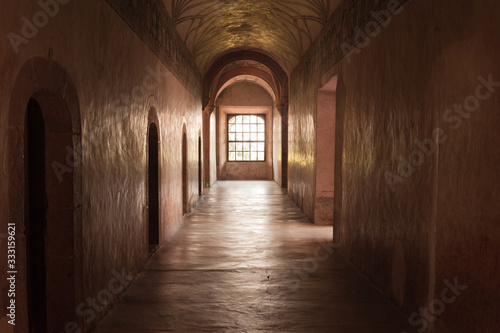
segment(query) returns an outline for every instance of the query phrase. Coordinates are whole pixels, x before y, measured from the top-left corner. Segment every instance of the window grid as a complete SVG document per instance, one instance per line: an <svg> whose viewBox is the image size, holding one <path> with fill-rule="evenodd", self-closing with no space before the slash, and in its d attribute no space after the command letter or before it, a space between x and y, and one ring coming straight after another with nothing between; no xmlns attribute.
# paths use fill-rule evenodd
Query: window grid
<svg viewBox="0 0 500 333"><path fill-rule="evenodd" d="M228 117L228 162L266 162L266 128L265 115L241 114L243 115L232 115Z"/></svg>

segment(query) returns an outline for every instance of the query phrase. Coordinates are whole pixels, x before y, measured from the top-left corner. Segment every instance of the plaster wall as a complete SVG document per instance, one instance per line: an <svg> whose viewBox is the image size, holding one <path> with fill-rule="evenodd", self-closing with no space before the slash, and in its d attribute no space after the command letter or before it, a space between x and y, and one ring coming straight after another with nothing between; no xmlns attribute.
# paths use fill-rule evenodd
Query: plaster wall
<svg viewBox="0 0 500 333"><path fill-rule="evenodd" d="M217 180L217 113L215 110L210 116L210 185L213 185Z"/></svg>
<svg viewBox="0 0 500 333"><path fill-rule="evenodd" d="M316 100L318 87L313 86L308 88L299 95L291 94L290 98L289 115L289 136L288 175L288 192L290 197L311 221L314 221L314 211L316 192ZM293 78L297 81L292 80L291 85L297 83L303 78Z"/></svg>
<svg viewBox="0 0 500 333"><path fill-rule="evenodd" d="M75 301L75 319L82 329L89 330L119 297L115 294L93 317L76 314L76 307L88 297L96 297L99 292L107 289L115 273L134 276L141 270L148 258L146 202L147 198L147 131L150 119L157 119L160 136L160 186L161 242L166 241L182 224L181 146L183 123L187 126L188 146L189 205L193 205L197 199L197 164L198 134L201 128L201 89L186 88L159 60L113 9L104 1L84 1L72 1L59 7L59 11L25 44L21 44L17 54L6 37L1 39L0 76L0 157L2 171L0 175L0 211L1 233L6 234L9 219L8 192L10 159L8 149L9 104L15 80L21 67L34 56L49 58L64 69L76 88L81 121L82 160L81 164L82 192L81 212L82 228L74 231L82 236L81 250L83 265L81 298ZM0 35L5 37L10 31L20 35L23 26L22 17L30 19L41 10L37 2L19 1L3 5ZM6 323L7 292L8 286L4 278L0 283L0 332L12 332L14 328ZM15 332L27 332L26 312L21 299L25 294L22 283L18 288L18 319ZM17 228L19 273L24 273L25 258L23 229ZM0 242L1 253L6 253L7 239L2 237ZM6 271L6 256L0 260L0 270ZM37 69L35 64L33 81L39 81L36 76ZM16 216L16 222L23 221L23 216ZM18 135L21 143L23 128ZM64 155L59 163L66 164ZM26 86L31 86L33 82L26 82ZM55 75L51 80L61 79ZM23 194L16 194L22 200Z"/></svg>
<svg viewBox="0 0 500 333"><path fill-rule="evenodd" d="M320 225L331 225L335 222L333 221L334 209L334 183L335 161L335 126L336 104L336 95L335 91L319 91L317 98L317 125L316 142L317 148L316 161L317 165L316 170L316 188L314 218L314 223Z"/></svg>
<svg viewBox="0 0 500 333"><path fill-rule="evenodd" d="M498 129L500 122L500 25L498 18L500 3L493 1L486 1L480 4L464 2L456 5L452 1L446 8L437 5L438 27L442 27L437 33L435 41L441 43L435 62L433 84L439 86L439 91L434 91L438 126L443 129L448 139L439 148L439 160L435 168L436 172L434 206L436 212L435 261L435 282L433 298L440 298L442 292L447 286L445 280L452 281L456 278L460 284L468 287L442 315L442 320L452 332L496 332L500 326L500 307L496 300L500 298L500 286L498 282L500 249L500 174L499 170L500 154L500 133ZM495 82L492 86L485 81Z"/></svg>
<svg viewBox="0 0 500 333"><path fill-rule="evenodd" d="M498 59L500 22L496 18L500 5L496 0L481 3L425 0L409 1L381 27L379 33L365 40L327 72L321 72L322 60L319 54L303 62L308 66L307 77L292 73L292 90L290 110L290 195L309 217L313 214L314 173L315 137L318 129L314 126L316 91L331 77L339 73L337 112L337 129L341 127L342 139L336 145L336 168L340 165L340 178L334 182L341 184L341 203L335 202L336 221L334 229L335 240L341 244L343 252L394 300L408 316L416 312L415 328L438 332L496 332L500 326L496 301L500 295L498 282L500 245L498 196L500 189L498 166L500 153L498 132L500 100L500 63ZM450 291L450 283L468 287L464 290L459 290L433 323L418 314L420 308L424 309L441 300L445 290Z"/></svg>
<svg viewBox="0 0 500 333"><path fill-rule="evenodd" d="M481 85L480 76L500 82L500 70L498 32L500 26L492 13L498 13L499 3L480 4L424 1L408 3L402 12L393 18L391 24L358 55L354 54L350 65L345 58L341 63L346 95L343 180L344 188L341 239L351 257L400 303L410 315L421 306L429 307L434 300L440 300L450 281L467 287L440 315L434 329L438 332L494 332L499 327L498 306L492 302L500 292L496 279L500 268L496 263L500 250L498 193L500 188L496 165L500 155L497 143L499 138L496 126L499 122L500 95L495 93L480 101L473 112L460 110L460 105L476 101L477 87ZM434 328L430 321L423 320L419 327ZM421 27L422 16L430 23Z"/></svg>
<svg viewBox="0 0 500 333"><path fill-rule="evenodd" d="M283 169L282 168L282 118L275 106L273 109L273 176L274 180L278 185L282 186L283 181L282 176Z"/></svg>

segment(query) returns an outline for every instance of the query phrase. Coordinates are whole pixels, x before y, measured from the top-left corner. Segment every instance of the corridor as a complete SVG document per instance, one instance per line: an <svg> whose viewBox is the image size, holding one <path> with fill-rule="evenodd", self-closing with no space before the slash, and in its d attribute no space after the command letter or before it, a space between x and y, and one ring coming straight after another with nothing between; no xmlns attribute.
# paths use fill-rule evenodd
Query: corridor
<svg viewBox="0 0 500 333"><path fill-rule="evenodd" d="M384 296L332 246L332 227L322 227L311 224L280 187L273 182L219 182L208 191L177 233L161 248L156 252L119 302L94 331L96 333L122 332L312 332L349 333L399 333L403 331L413 332L405 318L401 316L395 306Z"/></svg>

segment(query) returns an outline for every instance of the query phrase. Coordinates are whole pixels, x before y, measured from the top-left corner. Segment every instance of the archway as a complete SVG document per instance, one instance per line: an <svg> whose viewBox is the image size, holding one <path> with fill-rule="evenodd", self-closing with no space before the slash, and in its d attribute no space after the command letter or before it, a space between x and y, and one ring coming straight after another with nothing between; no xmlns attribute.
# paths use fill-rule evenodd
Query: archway
<svg viewBox="0 0 500 333"><path fill-rule="evenodd" d="M70 79L61 67L49 60L41 58L31 58L21 69L15 82L11 97L9 115L9 223L16 224L17 274L17 296L16 329L25 332L46 332L65 331L67 323L78 322L83 326L81 318L76 318L76 300L81 300L82 290L81 237L81 156L80 123L76 93Z"/></svg>
<svg viewBox="0 0 500 333"><path fill-rule="evenodd" d="M158 244L159 246L160 239L159 232L160 234L159 209L159 139L158 130L155 124L151 123L149 128L148 143L148 223L149 235L148 240L150 253L151 253Z"/></svg>
<svg viewBox="0 0 500 333"><path fill-rule="evenodd" d="M276 94L272 87L263 79L250 75L242 75L231 78L226 82L219 82L220 88L216 93L215 108L216 128L215 135L216 143L213 155L216 165L217 180L258 180L275 181L281 185L281 117L276 106ZM238 116L243 116L235 123Z"/></svg>
<svg viewBox="0 0 500 333"><path fill-rule="evenodd" d="M274 93L275 99L275 108L279 115L280 129L275 132L280 132L281 136L278 140L280 143L279 151L280 155L278 159L280 166L276 173L276 177L280 176L277 182L281 184L283 188L288 188L288 103L289 83L287 74L276 61L267 55L259 51L241 50L235 50L221 55L215 59L203 77L203 105L204 165L204 172L205 180L211 180L215 171L215 165L212 144L214 135L211 122L211 116L215 108L215 102L218 93L223 86L235 77L245 75L251 75L257 78L262 82L266 83L262 86L269 86Z"/></svg>
<svg viewBox="0 0 500 333"><path fill-rule="evenodd" d="M41 109L39 105L34 99L30 99L28 104L26 113L27 121L27 147L26 151L27 155L26 167L27 201L27 226L26 230L27 246L28 303L29 332L47 332L47 316L46 263L45 259L46 253L45 239L47 218L47 201L45 175L46 171L45 164L45 125Z"/></svg>
<svg viewBox="0 0 500 333"><path fill-rule="evenodd" d="M65 101L48 92L40 92L33 95L26 106L25 153L24 169L25 173L25 219L24 224L27 230L26 237L26 265L28 314L29 332L48 332L64 330L67 323L73 320L75 311L74 251L73 192L73 168L81 161L73 147L73 136L71 128L71 121Z"/></svg>

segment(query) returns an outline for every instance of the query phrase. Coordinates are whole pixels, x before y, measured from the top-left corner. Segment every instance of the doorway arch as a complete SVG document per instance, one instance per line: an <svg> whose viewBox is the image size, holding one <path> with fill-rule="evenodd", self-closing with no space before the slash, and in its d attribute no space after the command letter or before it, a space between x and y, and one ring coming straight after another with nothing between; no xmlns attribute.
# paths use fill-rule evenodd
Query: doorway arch
<svg viewBox="0 0 500 333"><path fill-rule="evenodd" d="M78 322L82 328L81 318L75 318L76 300L82 299L81 217L81 128L77 95L71 80L62 67L48 59L36 57L27 61L21 68L16 79L11 96L9 110L9 222L16 225L17 272L18 296L15 303L18 307L16 329L25 332L64 331L67 322Z"/></svg>

